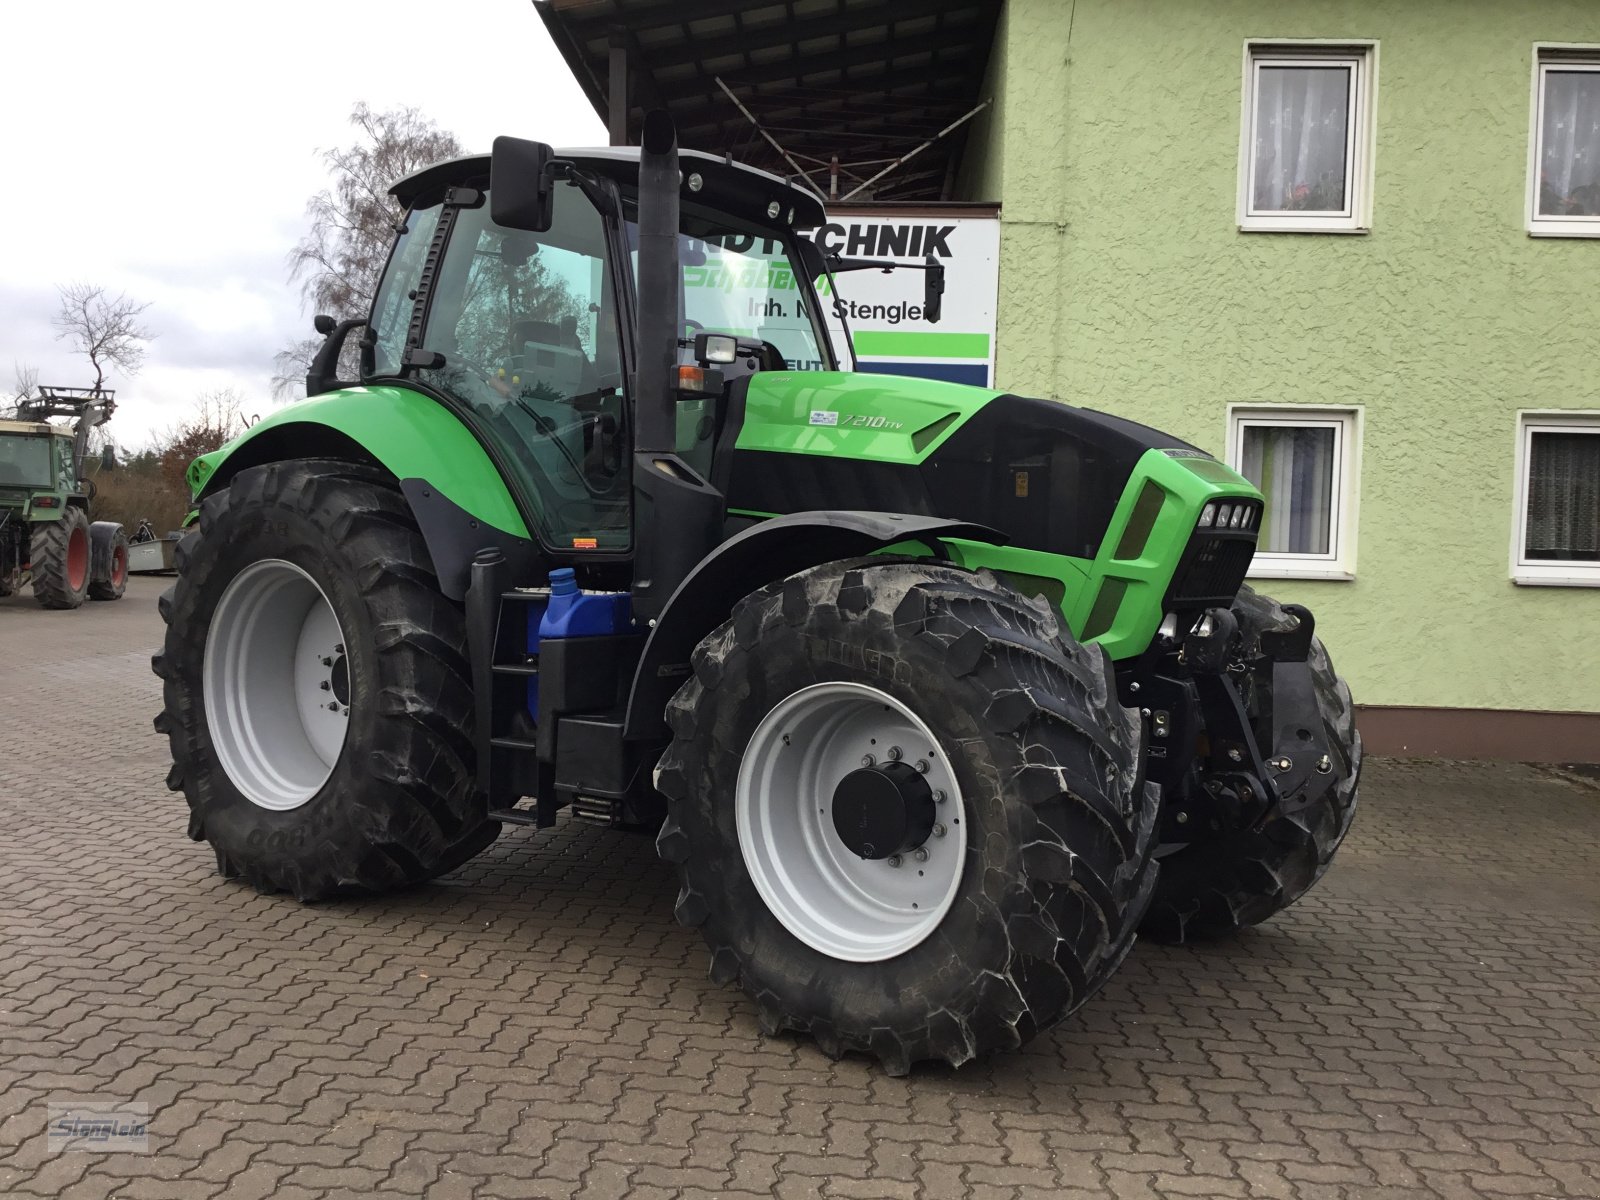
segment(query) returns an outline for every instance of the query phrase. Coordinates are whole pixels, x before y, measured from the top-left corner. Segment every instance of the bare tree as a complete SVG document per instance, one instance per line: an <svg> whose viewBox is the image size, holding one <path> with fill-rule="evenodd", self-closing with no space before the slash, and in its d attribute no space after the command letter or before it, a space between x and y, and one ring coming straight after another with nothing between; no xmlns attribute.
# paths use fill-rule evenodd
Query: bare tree
<svg viewBox="0 0 1600 1200"><path fill-rule="evenodd" d="M188 466L199 456L216 450L247 427L248 423L242 414L242 397L230 388L204 394L197 398L192 412L188 417L155 436L154 445L161 474L171 488L182 490Z"/></svg>
<svg viewBox="0 0 1600 1200"><path fill-rule="evenodd" d="M87 356L96 374L94 389L101 390L107 371L114 368L129 376L135 375L143 364L146 344L154 335L137 320L150 304L131 299L123 292L112 298L103 287L77 282L59 289L61 304L54 321L57 340L67 342L74 350Z"/></svg>
<svg viewBox="0 0 1600 1200"><path fill-rule="evenodd" d="M12 398L15 403L20 404L32 398L36 392L39 372L36 366L14 361L14 373L12 391Z"/></svg>
<svg viewBox="0 0 1600 1200"><path fill-rule="evenodd" d="M393 183L424 166L462 154L458 141L412 107L375 111L363 102L356 105L350 119L360 133L353 144L322 153L334 183L310 199L307 209L311 229L289 255L290 279L301 280L304 299L315 312L343 320L367 315L402 214L386 192ZM280 351L275 360L274 393L281 396L295 390L321 339L302 339Z"/></svg>

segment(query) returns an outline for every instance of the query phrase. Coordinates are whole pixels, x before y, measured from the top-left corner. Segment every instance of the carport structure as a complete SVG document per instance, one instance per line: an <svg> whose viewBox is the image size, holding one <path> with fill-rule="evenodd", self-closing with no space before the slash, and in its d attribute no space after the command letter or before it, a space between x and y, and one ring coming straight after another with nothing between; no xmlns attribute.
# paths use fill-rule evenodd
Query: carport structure
<svg viewBox="0 0 1600 1200"><path fill-rule="evenodd" d="M890 0L793 0L751 6L719 0L533 0L553 39L617 145L633 140L645 110L664 107L675 119L682 145L714 152L784 175L801 176L825 198L909 202L950 200L972 116L988 102L981 93L1001 0L931 0L913 7Z"/></svg>

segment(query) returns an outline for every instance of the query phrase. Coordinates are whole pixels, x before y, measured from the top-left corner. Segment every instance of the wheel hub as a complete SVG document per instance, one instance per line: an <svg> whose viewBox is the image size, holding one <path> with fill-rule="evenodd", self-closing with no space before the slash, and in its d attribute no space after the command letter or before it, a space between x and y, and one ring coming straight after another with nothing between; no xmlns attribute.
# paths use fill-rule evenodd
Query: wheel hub
<svg viewBox="0 0 1600 1200"><path fill-rule="evenodd" d="M330 673L330 690L336 702L342 706L348 706L350 701L350 694L348 668L345 655L341 653L334 661Z"/></svg>
<svg viewBox="0 0 1600 1200"><path fill-rule="evenodd" d="M932 790L923 774L905 762L892 762L879 766L863 767L843 777L833 793L832 814L834 829L850 852L865 860L881 860L913 851L927 840L935 826L936 808Z"/></svg>

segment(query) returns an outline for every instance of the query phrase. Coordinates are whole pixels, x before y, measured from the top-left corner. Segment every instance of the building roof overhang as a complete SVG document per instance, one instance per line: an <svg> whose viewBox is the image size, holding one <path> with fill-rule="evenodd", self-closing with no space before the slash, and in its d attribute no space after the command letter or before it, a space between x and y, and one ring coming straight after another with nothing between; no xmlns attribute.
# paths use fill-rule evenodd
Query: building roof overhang
<svg viewBox="0 0 1600 1200"><path fill-rule="evenodd" d="M927 0L913 7L890 0L791 0L741 5L722 0L533 0L537 10L581 87L616 140L632 141L646 110L663 107L675 118L681 145L722 154L785 176L804 173L819 191L843 196L930 139L932 143L890 172L857 199L920 201L948 199L969 126L938 135L987 99L981 93L1001 0ZM612 86L618 75L627 81L625 112L613 113Z"/></svg>

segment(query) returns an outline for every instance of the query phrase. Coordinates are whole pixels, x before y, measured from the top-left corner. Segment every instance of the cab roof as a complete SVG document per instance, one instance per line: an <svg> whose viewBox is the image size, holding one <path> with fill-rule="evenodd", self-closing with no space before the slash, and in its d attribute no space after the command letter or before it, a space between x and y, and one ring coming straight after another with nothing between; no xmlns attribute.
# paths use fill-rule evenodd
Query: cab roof
<svg viewBox="0 0 1600 1200"><path fill-rule="evenodd" d="M684 199L711 207L759 225L812 229L826 221L825 209L818 196L774 174L701 151L679 150L680 165L686 180L691 174L701 175L705 185L698 193L684 192ZM480 154L456 158L428 166L395 183L389 192L404 208L438 203L447 187L488 178L491 156ZM558 148L555 156L613 180L625 190L637 184L639 147ZM778 219L767 215L770 204L778 202Z"/></svg>

